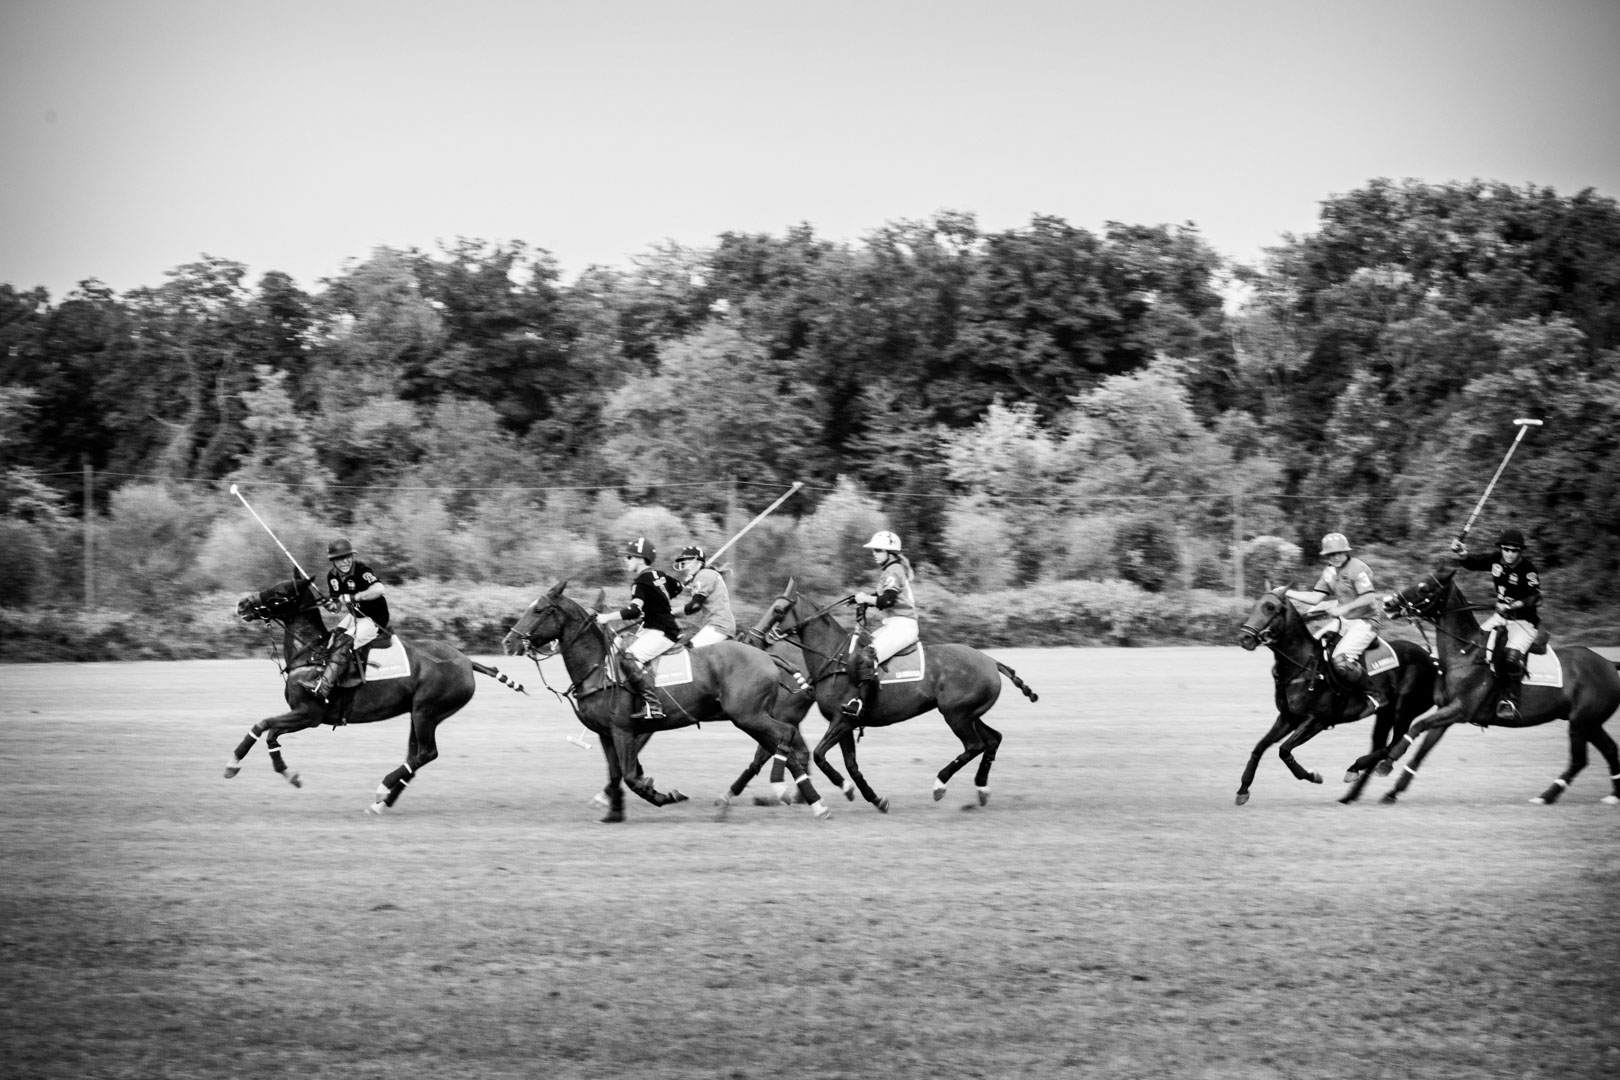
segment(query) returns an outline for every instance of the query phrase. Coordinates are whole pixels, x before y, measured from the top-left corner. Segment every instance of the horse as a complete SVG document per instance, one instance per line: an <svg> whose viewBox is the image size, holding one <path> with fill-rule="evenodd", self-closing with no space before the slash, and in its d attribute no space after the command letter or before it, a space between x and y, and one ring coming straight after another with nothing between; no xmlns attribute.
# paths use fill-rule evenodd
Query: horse
<svg viewBox="0 0 1620 1080"><path fill-rule="evenodd" d="M610 638L591 613L564 593L567 581L559 582L527 607L502 642L507 654L539 656L553 642L562 655L571 683L566 695L583 725L597 734L606 759L608 808L604 823L624 822L624 786L656 806L687 799L680 792L662 793L641 772L637 755L651 733L726 719L785 762L794 784L818 820L831 815L810 780L808 755L795 727L771 715L778 695L778 665L763 651L738 641L722 641L690 652L691 682L657 688L666 716L651 719L630 714L638 696L613 677ZM722 817L727 803L723 797L719 805Z"/></svg>
<svg viewBox="0 0 1620 1080"><path fill-rule="evenodd" d="M1433 623L1448 702L1434 714L1417 722L1386 751L1389 761L1399 760L1416 739L1424 739L1410 763L1404 765L1395 785L1381 800L1393 804L1409 786L1419 766L1450 726L1461 721L1487 726L1523 728L1565 718L1569 723L1570 754L1567 769L1543 792L1528 801L1539 806L1556 802L1587 763L1589 743L1603 756L1609 768L1612 792L1600 801L1609 804L1620 803L1620 751L1603 726L1620 706L1620 664L1579 645L1551 649L1562 669L1563 686L1536 685L1527 677L1522 686L1518 714L1514 719L1498 718L1493 707L1499 694L1487 654L1488 636L1473 613L1491 608L1471 605L1454 580L1456 567L1435 570L1393 596L1389 606L1395 612Z"/></svg>
<svg viewBox="0 0 1620 1080"><path fill-rule="evenodd" d="M236 615L246 623L282 624L286 711L267 718L252 726L227 760L225 778L236 777L242 762L262 734L274 770L294 787L303 786L299 774L287 768L280 745L281 736L325 723L335 726L376 722L410 712L411 728L405 762L383 777L367 810L378 815L393 806L418 771L437 757L436 732L438 725L464 707L476 692L474 673L491 677L519 693L524 689L497 669L473 661L447 643L398 638L407 659L408 673L400 677L361 682L347 677L325 702L310 689L327 661L329 636L319 611L320 598L309 578L297 577L240 597Z"/></svg>
<svg viewBox="0 0 1620 1080"><path fill-rule="evenodd" d="M938 772L933 787L933 799L943 799L950 777L975 758L981 758L975 777L979 806L989 803L989 775L1003 736L981 718L997 703L1001 690L1000 676L1004 675L1033 703L1039 697L1010 667L973 648L958 644L918 644L924 674L915 682L890 684L877 694L875 703L855 719L844 714L841 705L853 695L855 684L849 672L855 638L830 612L847 599L801 616L796 607L800 598L792 582L773 603L767 621L800 645L808 666L817 704L830 725L811 755L820 769L852 802L856 790L882 813L889 810L889 799L877 795L861 773L856 756L855 732L859 729L892 725L937 708L963 745L963 751ZM838 744L850 775L847 781L827 760L826 751Z"/></svg>
<svg viewBox="0 0 1620 1080"><path fill-rule="evenodd" d="M1255 746L1243 772L1235 800L1236 805L1246 805L1259 762L1267 749L1280 741L1278 755L1296 779L1322 784L1322 774L1305 770L1292 755L1295 749L1326 729L1361 718L1363 694L1340 689L1331 663L1294 604L1286 598L1286 585L1261 594L1239 629L1239 644L1248 652L1263 644L1273 650L1276 718L1270 730ZM1435 660L1422 646L1408 641L1388 640L1400 666L1370 677L1367 686L1382 702L1375 715L1370 751L1349 765L1344 782L1355 785L1339 801L1355 802L1374 768L1387 775L1391 768L1382 756L1393 735L1403 735L1416 717L1436 707L1437 670Z"/></svg>
<svg viewBox="0 0 1620 1080"><path fill-rule="evenodd" d="M804 742L801 728L802 722L815 701L801 648L771 629L772 614L768 609L753 627L740 628L737 639L768 653L779 668L779 689L772 715L794 727L795 748L802 749L808 758L809 748ZM791 804L798 796L790 790L784 778L785 761L761 744L756 750L754 758L728 790L722 805L739 796L768 761L772 764L770 781L775 793L773 798L755 797L755 805Z"/></svg>

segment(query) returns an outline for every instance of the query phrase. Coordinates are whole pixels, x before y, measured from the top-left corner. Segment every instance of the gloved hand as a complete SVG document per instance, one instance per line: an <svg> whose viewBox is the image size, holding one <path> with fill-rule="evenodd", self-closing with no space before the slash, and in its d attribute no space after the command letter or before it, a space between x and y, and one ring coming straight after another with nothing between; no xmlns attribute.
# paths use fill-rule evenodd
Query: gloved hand
<svg viewBox="0 0 1620 1080"><path fill-rule="evenodd" d="M596 616L596 623L606 626L618 620L618 614L615 612L605 612Z"/></svg>
<svg viewBox="0 0 1620 1080"><path fill-rule="evenodd" d="M875 604L877 597L873 594L862 592L858 592L854 594L854 601L857 605L868 606Z"/></svg>
<svg viewBox="0 0 1620 1080"><path fill-rule="evenodd" d="M1503 600L1497 602L1495 606L1495 610L1497 614L1510 618L1514 617L1519 607L1518 602Z"/></svg>
<svg viewBox="0 0 1620 1080"><path fill-rule="evenodd" d="M339 594L334 593L325 600L324 605L327 610L333 613L341 613L343 605L343 597Z"/></svg>
<svg viewBox="0 0 1620 1080"><path fill-rule="evenodd" d="M1466 546L1460 537L1451 541L1450 547L1453 552L1460 556L1466 556L1468 552Z"/></svg>

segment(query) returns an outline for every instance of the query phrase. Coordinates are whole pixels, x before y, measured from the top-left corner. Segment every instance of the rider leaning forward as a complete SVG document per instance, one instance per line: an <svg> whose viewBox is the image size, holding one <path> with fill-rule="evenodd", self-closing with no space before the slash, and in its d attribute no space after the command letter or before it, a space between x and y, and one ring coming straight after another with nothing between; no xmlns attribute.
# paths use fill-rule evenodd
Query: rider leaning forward
<svg viewBox="0 0 1620 1080"><path fill-rule="evenodd" d="M854 599L863 624L870 630L875 659L874 669L865 681L854 688L855 693L843 706L844 715L857 718L871 705L878 685L876 667L918 641L919 631L913 585L914 572L908 559L903 555L900 538L893 531L879 530L863 547L871 550L874 563L879 567L874 592L856 592Z"/></svg>
<svg viewBox="0 0 1620 1080"><path fill-rule="evenodd" d="M1366 701L1361 716L1371 715L1383 704L1370 692L1361 659L1363 654L1376 638L1378 624L1382 616L1382 604L1376 592L1370 568L1361 560L1351 555L1351 546L1345 534L1334 532L1322 537L1320 553L1327 565L1309 591L1288 590L1286 596L1309 606L1305 616L1339 620L1339 636L1331 658L1335 673L1346 687L1365 693ZM1331 628L1331 623L1318 623L1312 627L1313 635L1320 637Z"/></svg>
<svg viewBox="0 0 1620 1080"><path fill-rule="evenodd" d="M1481 625L1488 633L1502 627L1506 633L1499 670L1502 686L1496 717L1509 720L1519 718L1518 708L1526 657L1538 634L1542 596L1538 572L1532 560L1524 553L1526 545L1524 534L1518 528L1508 528L1499 535L1496 551L1470 554L1461 539L1453 541L1452 548L1459 557L1458 564L1461 569L1490 572L1495 592L1495 612Z"/></svg>
<svg viewBox="0 0 1620 1080"><path fill-rule="evenodd" d="M327 580L328 596L325 602L327 609L343 616L334 632L327 665L313 689L314 694L324 700L328 698L353 652L370 644L389 623L389 610L384 586L369 566L357 560L354 549L346 537L338 537L328 544L329 571Z"/></svg>
<svg viewBox="0 0 1620 1080"><path fill-rule="evenodd" d="M649 663L676 644L681 630L671 610L671 599L683 589L681 583L653 568L657 549L643 536L627 544L623 557L633 582L631 601L622 609L600 613L596 621L604 625L620 620L640 622L641 626L632 642L621 652L621 666L627 683L641 698L642 705L633 715L639 719L656 719L664 716L647 669Z"/></svg>

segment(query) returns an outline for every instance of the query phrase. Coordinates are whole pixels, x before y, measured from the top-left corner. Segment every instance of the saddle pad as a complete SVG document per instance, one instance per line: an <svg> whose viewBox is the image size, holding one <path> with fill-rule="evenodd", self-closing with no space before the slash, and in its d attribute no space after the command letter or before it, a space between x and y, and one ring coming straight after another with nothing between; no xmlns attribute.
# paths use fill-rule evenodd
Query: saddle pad
<svg viewBox="0 0 1620 1080"><path fill-rule="evenodd" d="M1400 666L1399 658L1392 646L1379 637L1362 655L1366 673L1370 677L1396 669Z"/></svg>
<svg viewBox="0 0 1620 1080"><path fill-rule="evenodd" d="M363 670L363 678L365 682L375 682L406 677L410 675L409 659L401 638L396 634L389 646L381 648L373 648L368 657Z"/></svg>
<svg viewBox="0 0 1620 1080"><path fill-rule="evenodd" d="M1546 653L1540 654L1530 653L1526 658L1526 673L1522 681L1524 685L1531 685L1560 688L1564 685L1562 665L1555 651L1550 649Z"/></svg>
<svg viewBox="0 0 1620 1080"><path fill-rule="evenodd" d="M924 677L925 659L925 649L920 644L894 656L878 667L878 679L880 685L921 681Z"/></svg>
<svg viewBox="0 0 1620 1080"><path fill-rule="evenodd" d="M687 684L693 682L692 654L690 650L680 649L664 653L655 659L653 666L656 687L663 687Z"/></svg>

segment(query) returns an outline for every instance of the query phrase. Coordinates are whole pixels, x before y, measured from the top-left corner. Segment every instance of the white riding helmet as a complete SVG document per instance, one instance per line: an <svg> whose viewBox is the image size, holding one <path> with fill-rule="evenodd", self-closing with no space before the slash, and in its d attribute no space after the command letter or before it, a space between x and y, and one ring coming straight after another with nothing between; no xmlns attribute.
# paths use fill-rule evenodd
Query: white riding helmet
<svg viewBox="0 0 1620 1080"><path fill-rule="evenodd" d="M1321 542L1320 553L1324 557L1331 554L1340 553L1347 553L1351 551L1351 546L1346 536L1342 533L1334 532L1324 535Z"/></svg>
<svg viewBox="0 0 1620 1080"><path fill-rule="evenodd" d="M893 531L881 530L874 534L870 540L862 546L873 550L899 553L902 549L900 538Z"/></svg>

